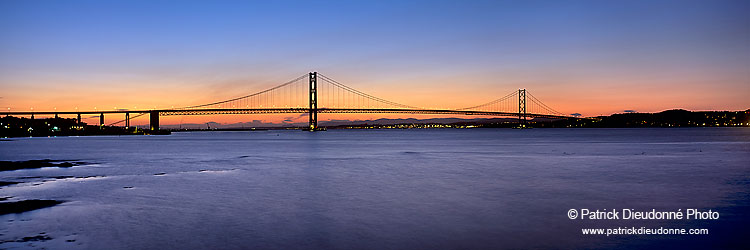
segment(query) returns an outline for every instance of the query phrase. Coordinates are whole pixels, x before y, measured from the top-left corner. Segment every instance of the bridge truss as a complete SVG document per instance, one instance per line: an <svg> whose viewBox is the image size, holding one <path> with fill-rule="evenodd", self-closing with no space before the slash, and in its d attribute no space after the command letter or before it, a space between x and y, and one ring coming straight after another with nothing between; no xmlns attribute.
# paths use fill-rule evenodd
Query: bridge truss
<svg viewBox="0 0 750 250"><path fill-rule="evenodd" d="M116 125L124 122L127 128L131 119L145 115L150 115L150 128L157 131L159 127L159 116L190 115L245 114L262 114L303 113L308 114L310 131L318 129L317 113L383 113L455 115L472 115L517 117L522 126L528 118L539 118L570 119L574 117L563 114L548 106L525 89L511 92L502 97L479 105L456 109L435 109L418 107L395 102L377 97L355 89L322 74L315 72L310 72L274 87L251 94L226 100L177 108L167 109L117 111L61 112L8 112L8 114L28 115L41 114L68 114L77 113L80 121L80 114L100 114L100 124L104 125L104 113L125 113L125 119L111 124ZM130 113L138 114L131 118Z"/></svg>

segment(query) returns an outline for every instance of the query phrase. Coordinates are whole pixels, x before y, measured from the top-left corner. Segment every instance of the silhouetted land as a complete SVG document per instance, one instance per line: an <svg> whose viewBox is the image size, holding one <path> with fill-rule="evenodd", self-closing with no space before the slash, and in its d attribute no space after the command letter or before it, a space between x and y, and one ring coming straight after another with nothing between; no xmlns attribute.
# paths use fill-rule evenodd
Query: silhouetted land
<svg viewBox="0 0 750 250"><path fill-rule="evenodd" d="M70 118L57 118L35 119L22 118L10 116L0 117L0 138L5 137L37 137L60 136L77 136L100 135L135 135L154 134L149 130L145 130L134 127L127 128L112 126L95 126L84 123L78 123L76 119ZM169 134L169 131L158 131L157 134Z"/></svg>
<svg viewBox="0 0 750 250"><path fill-rule="evenodd" d="M702 111L668 110L657 113L626 113L595 117L591 119L559 119L537 118L527 121L525 126L539 128L627 128L650 127L750 127L750 110L742 111ZM515 128L519 127L518 119L508 118L492 118L490 119L477 119L463 120L449 119L445 122L427 122L415 121L407 123L399 122L389 123L378 120L377 124L370 123L348 124L342 125L326 126L330 129L401 129L424 128Z"/></svg>
<svg viewBox="0 0 750 250"><path fill-rule="evenodd" d="M677 109L664 111L657 113L624 113L595 117L591 119L559 119L537 118L526 121L525 125L529 127L544 128L627 128L650 127L750 127L750 109L743 111L690 111ZM5 116L0 119L0 137L29 137L103 135L135 135L154 134L154 132L133 127L128 128L109 126L94 126L83 123L77 123L75 119L54 118L40 119L31 119ZM344 123L340 122L328 122L332 124L322 126L329 129L403 129L426 128L514 128L519 127L518 120L513 118L468 119L450 118L435 118L426 120L410 119L382 119L360 122L352 121ZM254 128L185 129L164 129L155 133L162 134L168 134L172 131L258 131L273 129L279 130L290 129L305 129L305 127L258 127Z"/></svg>
<svg viewBox="0 0 750 250"><path fill-rule="evenodd" d="M625 113L596 117L599 120L577 121L553 121L551 125L557 127L585 127L608 128L626 128L649 127L746 127L750 126L750 109L743 111L691 111L677 109L664 111L657 113Z"/></svg>

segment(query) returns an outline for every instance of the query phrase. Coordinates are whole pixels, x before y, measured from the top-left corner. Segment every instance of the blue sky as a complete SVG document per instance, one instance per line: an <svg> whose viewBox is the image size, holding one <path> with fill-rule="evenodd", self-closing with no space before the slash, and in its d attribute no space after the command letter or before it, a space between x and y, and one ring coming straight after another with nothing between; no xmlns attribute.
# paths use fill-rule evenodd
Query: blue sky
<svg viewBox="0 0 750 250"><path fill-rule="evenodd" d="M3 90L0 107L44 106L46 100L80 98L82 103L64 105L108 105L112 95L124 91L145 106L167 106L232 97L264 88L314 69L348 83L354 87L405 103L423 103L455 94L451 106L491 99L494 95L525 87L568 110L591 115L631 109L649 111L670 108L707 109L737 109L750 106L744 98L750 89L750 1L685 1L1 1L0 7L0 86ZM179 97L171 98L117 88L122 84L155 92L163 92L178 86L186 88ZM564 99L578 94L585 98ZM91 92L84 97L77 95L82 91ZM714 89L713 97L704 94Z"/></svg>

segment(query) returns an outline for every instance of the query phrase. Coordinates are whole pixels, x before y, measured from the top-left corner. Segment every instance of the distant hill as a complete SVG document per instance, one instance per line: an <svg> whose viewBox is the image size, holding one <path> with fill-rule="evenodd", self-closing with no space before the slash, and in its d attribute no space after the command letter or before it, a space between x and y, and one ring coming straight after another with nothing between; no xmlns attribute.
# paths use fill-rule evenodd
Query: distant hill
<svg viewBox="0 0 750 250"><path fill-rule="evenodd" d="M600 116L601 121L596 125L599 127L697 127L728 126L746 126L750 125L750 109L743 111L689 111L681 109L676 109L672 110L668 110L656 113L625 113L615 114L608 116Z"/></svg>
<svg viewBox="0 0 750 250"><path fill-rule="evenodd" d="M579 120L536 118L528 121L530 126L535 127L690 127L713 126L750 126L750 110L742 111L690 111L678 109L652 113L641 113L631 112L595 117L595 119ZM373 126L415 124L466 125L474 125L482 127L511 127L519 121L515 118L437 118L419 119L415 118L393 119L382 118L373 120L332 120L319 122L320 127ZM223 124L212 122L201 124L161 125L162 129L208 129L239 129L262 128L307 127L307 122L297 122L267 123L257 120L243 123Z"/></svg>
<svg viewBox="0 0 750 250"><path fill-rule="evenodd" d="M373 120L342 120L320 121L318 126L327 127L353 125L380 125L403 124L453 124L464 123L479 124L502 123L517 122L516 118L475 118L471 119L453 118L440 118L418 119L414 118L396 119L389 119L384 118ZM250 122L240 123L222 124L214 122L210 122L202 124L197 124L193 123L177 125L161 125L161 129L205 129L209 128L214 129L261 128L303 127L307 127L309 123L265 123L258 120Z"/></svg>

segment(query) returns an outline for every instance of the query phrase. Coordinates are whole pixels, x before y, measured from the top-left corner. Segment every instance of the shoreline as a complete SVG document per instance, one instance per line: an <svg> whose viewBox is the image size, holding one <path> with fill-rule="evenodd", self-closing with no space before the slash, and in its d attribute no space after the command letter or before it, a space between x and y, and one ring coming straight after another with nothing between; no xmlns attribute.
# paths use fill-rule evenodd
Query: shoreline
<svg viewBox="0 0 750 250"><path fill-rule="evenodd" d="M360 127L349 126L345 127L320 127L325 129L321 131L330 130L438 130L459 129L463 130L470 129L479 129L483 130L490 129L508 129L517 130L540 129L679 129L702 128L750 128L750 126L708 126L654 127L526 127L522 128L516 127L486 127L482 126L462 127L441 126L429 127L404 127L390 126L374 127L366 126ZM273 131L296 131L311 132L305 128L265 128L261 129L243 128L229 128L225 129L186 129L174 130L168 129L160 130L156 133L133 133L111 134L81 134L59 135L35 136L10 136L0 137L0 141L14 141L15 138L45 138L68 137L84 137L107 136L141 136L170 135L173 133L198 132L250 132Z"/></svg>

